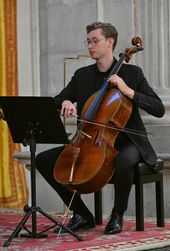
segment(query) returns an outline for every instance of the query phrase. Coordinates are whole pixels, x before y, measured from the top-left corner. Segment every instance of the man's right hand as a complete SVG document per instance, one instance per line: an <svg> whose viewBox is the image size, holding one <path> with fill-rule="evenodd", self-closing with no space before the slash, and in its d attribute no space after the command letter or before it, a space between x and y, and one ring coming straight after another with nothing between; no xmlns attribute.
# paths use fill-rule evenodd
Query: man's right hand
<svg viewBox="0 0 170 251"><path fill-rule="evenodd" d="M75 105L70 101L68 100L64 100L62 103L61 111L61 115L65 117L68 117L75 116L77 113Z"/></svg>

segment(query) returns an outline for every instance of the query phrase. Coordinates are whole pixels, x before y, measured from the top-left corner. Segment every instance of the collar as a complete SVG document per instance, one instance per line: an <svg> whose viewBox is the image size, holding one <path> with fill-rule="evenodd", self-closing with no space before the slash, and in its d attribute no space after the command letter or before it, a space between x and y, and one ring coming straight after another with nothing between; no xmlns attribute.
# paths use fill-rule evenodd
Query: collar
<svg viewBox="0 0 170 251"><path fill-rule="evenodd" d="M115 58L113 58L113 63L112 64L106 72L102 72L98 69L97 64L96 62L96 65L95 63L96 73L100 75L108 76L113 68L117 62L117 59Z"/></svg>

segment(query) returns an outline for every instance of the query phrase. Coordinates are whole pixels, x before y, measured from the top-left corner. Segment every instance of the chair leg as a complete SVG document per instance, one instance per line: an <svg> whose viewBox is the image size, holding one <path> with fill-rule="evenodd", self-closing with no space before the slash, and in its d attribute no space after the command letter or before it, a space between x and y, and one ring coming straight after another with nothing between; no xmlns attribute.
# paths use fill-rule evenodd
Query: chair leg
<svg viewBox="0 0 170 251"><path fill-rule="evenodd" d="M94 193L95 205L95 217L96 223L97 225L101 225L102 223L102 192L101 190L99 191Z"/></svg>
<svg viewBox="0 0 170 251"><path fill-rule="evenodd" d="M135 192L136 214L136 231L144 231L144 218L143 201L143 184L141 180L141 178L137 178L135 184Z"/></svg>
<svg viewBox="0 0 170 251"><path fill-rule="evenodd" d="M159 173L159 177L160 177L158 182L155 183L156 195L156 205L157 221L157 226L159 227L163 227L165 226L164 219L164 206L163 189L163 177L162 173Z"/></svg>

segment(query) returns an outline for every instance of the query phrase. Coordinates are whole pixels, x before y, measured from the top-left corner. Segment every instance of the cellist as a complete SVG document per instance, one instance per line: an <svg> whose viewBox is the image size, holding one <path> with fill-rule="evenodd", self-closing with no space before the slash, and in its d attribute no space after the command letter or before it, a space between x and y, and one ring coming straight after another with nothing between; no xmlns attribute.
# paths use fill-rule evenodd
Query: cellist
<svg viewBox="0 0 170 251"><path fill-rule="evenodd" d="M74 115L80 116L84 105L86 101L92 94L100 89L102 84L109 74L116 62L116 59L113 54L115 47L117 43L118 33L115 27L109 23L95 22L86 26L87 35L86 44L91 58L96 61L94 64L80 68L76 71L68 84L55 98L56 104L61 111L61 115L67 118ZM157 157L147 137L140 136L124 132L120 132L117 138L114 146L118 151L115 161L115 171L113 176L115 196L114 197L114 204L107 224L104 231L105 234L115 234L122 231L123 223L123 216L128 206L128 200L133 182L133 170L138 162L142 160L152 166L156 163ZM133 109L129 120L126 126L127 128L139 131L146 131L139 112L139 108L153 116L158 117L162 117L165 111L162 101L149 85L142 71L138 66L127 64L123 64L116 75L112 75L109 79L110 83L132 102ZM57 158L64 148L64 145L39 153L36 158L36 165L38 170L55 191L59 194L64 203L68 206L72 197L72 193L60 184L55 181L53 174L53 169ZM73 215L67 226L74 231L81 229L89 229L95 227L95 220L93 215L84 203L78 194L76 194L69 209L73 211ZM77 106L73 105L76 101Z"/></svg>

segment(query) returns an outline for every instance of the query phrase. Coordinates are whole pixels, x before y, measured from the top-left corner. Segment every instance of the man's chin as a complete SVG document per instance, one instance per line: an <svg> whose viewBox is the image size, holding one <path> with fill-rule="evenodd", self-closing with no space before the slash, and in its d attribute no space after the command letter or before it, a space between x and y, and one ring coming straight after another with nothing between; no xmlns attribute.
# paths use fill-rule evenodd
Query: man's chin
<svg viewBox="0 0 170 251"><path fill-rule="evenodd" d="M91 58L96 60L97 58L98 57L94 54L90 54Z"/></svg>

